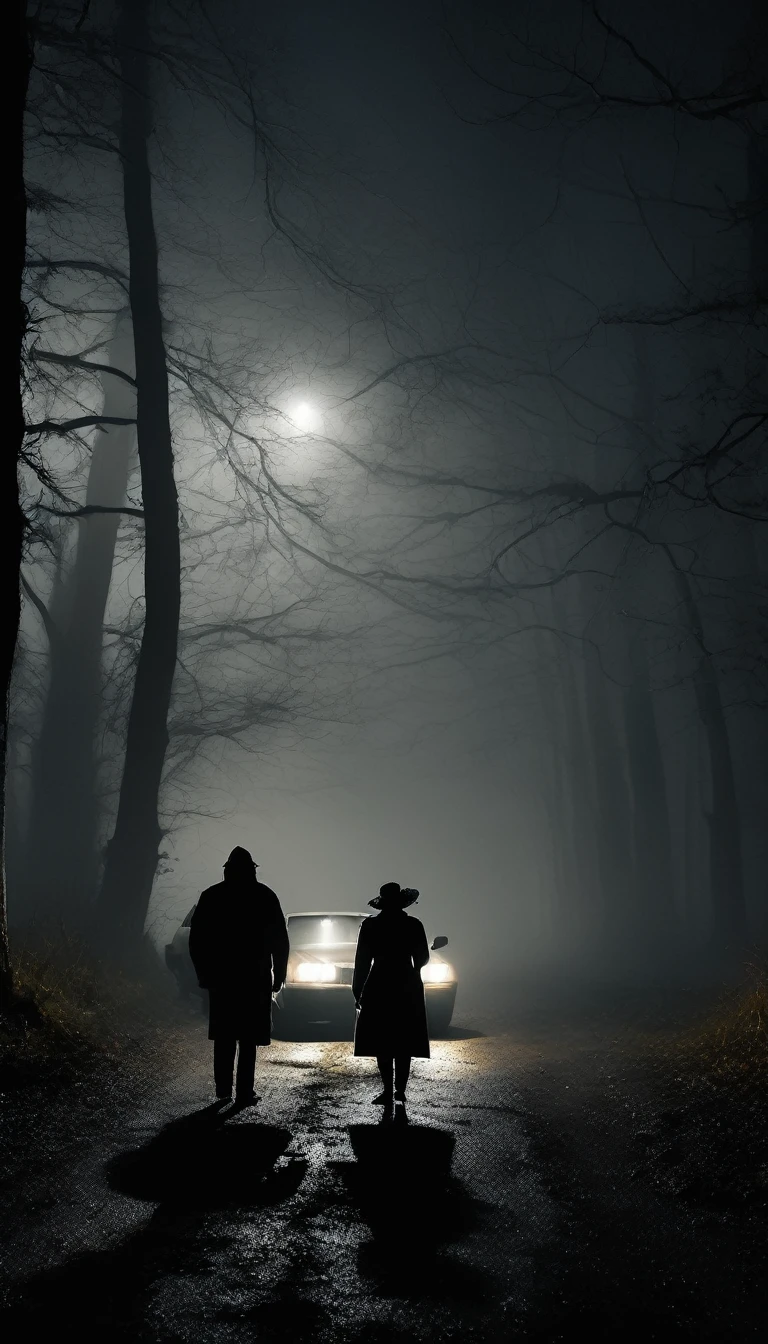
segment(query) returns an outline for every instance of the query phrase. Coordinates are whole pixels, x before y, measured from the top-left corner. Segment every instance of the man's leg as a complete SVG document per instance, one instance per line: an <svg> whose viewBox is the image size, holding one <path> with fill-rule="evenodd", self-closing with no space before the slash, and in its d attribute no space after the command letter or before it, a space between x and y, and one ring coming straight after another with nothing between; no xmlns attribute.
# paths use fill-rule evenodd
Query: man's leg
<svg viewBox="0 0 768 1344"><path fill-rule="evenodd" d="M236 1082L236 1096L238 1100L249 1101L253 1098L254 1090L255 1067L257 1047L253 1041L240 1039L239 1043Z"/></svg>
<svg viewBox="0 0 768 1344"><path fill-rule="evenodd" d="M226 1037L222 1038L217 1036L214 1041L214 1077L216 1094L218 1099L228 1099L232 1092L236 1042L234 1038Z"/></svg>
<svg viewBox="0 0 768 1344"><path fill-rule="evenodd" d="M395 1099L399 1101L405 1101L405 1094L411 1066L411 1057L405 1056L395 1057L395 1068L394 1072L395 1082Z"/></svg>
<svg viewBox="0 0 768 1344"><path fill-rule="evenodd" d="M383 1091L373 1099L375 1103L391 1104L393 1093L393 1059L384 1057L377 1057L377 1062L383 1085Z"/></svg>

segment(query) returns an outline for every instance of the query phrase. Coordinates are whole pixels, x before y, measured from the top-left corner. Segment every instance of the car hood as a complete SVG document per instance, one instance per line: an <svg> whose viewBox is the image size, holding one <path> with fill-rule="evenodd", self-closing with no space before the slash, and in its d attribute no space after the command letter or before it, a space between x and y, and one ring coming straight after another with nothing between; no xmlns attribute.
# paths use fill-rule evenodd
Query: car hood
<svg viewBox="0 0 768 1344"><path fill-rule="evenodd" d="M299 946L291 946L289 960L293 965L303 962L325 962L341 967L354 967L356 944L330 944L321 948L303 948ZM188 951L189 937L189 927L180 926L174 935L172 945L177 952ZM439 952L434 951L430 953L430 962L442 963L448 959Z"/></svg>
<svg viewBox="0 0 768 1344"><path fill-rule="evenodd" d="M330 945L318 949L312 948L291 947L289 958L291 962L327 963L345 966L353 966L355 958L355 945Z"/></svg>
<svg viewBox="0 0 768 1344"><path fill-rule="evenodd" d="M311 962L330 963L335 965L350 966L354 965L356 949L354 945L326 945L321 948L311 948L292 947L290 953L290 962ZM447 959L438 952L430 952L430 961L441 963Z"/></svg>

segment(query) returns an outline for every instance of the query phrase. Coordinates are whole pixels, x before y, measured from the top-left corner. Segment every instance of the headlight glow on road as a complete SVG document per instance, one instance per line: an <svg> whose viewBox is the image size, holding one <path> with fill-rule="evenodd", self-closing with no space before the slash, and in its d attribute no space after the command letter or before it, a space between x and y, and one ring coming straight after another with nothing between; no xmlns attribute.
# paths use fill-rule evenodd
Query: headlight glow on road
<svg viewBox="0 0 768 1344"><path fill-rule="evenodd" d="M305 962L299 964L295 969L294 978L297 982L308 983L326 983L336 981L336 968L333 964L320 962L316 963Z"/></svg>
<svg viewBox="0 0 768 1344"><path fill-rule="evenodd" d="M428 962L421 970L421 976L424 983L429 984L435 984L446 983L454 979L454 974L453 969L447 962Z"/></svg>

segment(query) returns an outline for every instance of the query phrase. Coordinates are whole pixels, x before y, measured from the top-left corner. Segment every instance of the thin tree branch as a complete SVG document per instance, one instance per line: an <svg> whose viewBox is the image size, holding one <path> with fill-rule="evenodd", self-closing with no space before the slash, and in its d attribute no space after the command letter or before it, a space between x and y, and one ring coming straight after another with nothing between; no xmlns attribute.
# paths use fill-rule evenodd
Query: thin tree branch
<svg viewBox="0 0 768 1344"><path fill-rule="evenodd" d="M63 354L53 351L34 349L33 358L47 362L75 367L91 372L99 372L109 374L121 379L133 387L137 386L135 378L118 368L108 364L87 361L78 356Z"/></svg>
<svg viewBox="0 0 768 1344"><path fill-rule="evenodd" d="M71 510L64 510L40 504L36 506L44 512L65 518L81 518L96 515L123 514L139 518L144 518L145 514L144 510L127 505L115 506L87 505Z"/></svg>
<svg viewBox="0 0 768 1344"><path fill-rule="evenodd" d="M29 435L46 433L64 436L79 429L97 427L101 429L106 425L114 425L123 426L136 424L136 418L130 418L105 416L85 416L76 418L72 420L58 423L51 421L44 421L26 426L25 433Z"/></svg>

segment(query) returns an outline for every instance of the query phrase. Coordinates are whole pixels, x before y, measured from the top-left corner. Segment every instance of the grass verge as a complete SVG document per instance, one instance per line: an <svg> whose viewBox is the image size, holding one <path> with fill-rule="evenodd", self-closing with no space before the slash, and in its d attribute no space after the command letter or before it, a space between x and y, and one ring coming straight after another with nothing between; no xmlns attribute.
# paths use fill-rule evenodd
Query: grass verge
<svg viewBox="0 0 768 1344"><path fill-rule="evenodd" d="M7 1234L7 1256L0 1283L23 1275L30 1230L48 1225L39 1220L58 1217L61 1236L70 1236L69 1204L81 1196L71 1181L90 1149L107 1149L126 1118L148 1113L190 1046L191 1011L178 999L172 979L150 947L130 971L113 964L85 940L65 930L31 928L13 938L16 1001L14 1010L0 1018L0 1218ZM82 1230L76 1220L71 1234L76 1240ZM98 1185L89 1199L101 1199Z"/></svg>
<svg viewBox="0 0 768 1344"><path fill-rule="evenodd" d="M696 1025L675 1033L659 1033L646 1045L645 1060L655 1092L663 1099L664 1107L637 1140L646 1148L645 1161L657 1179L673 1187L680 1195L718 1211L748 1207L768 1211L768 965L761 959L748 966L743 983L723 996L715 1009Z"/></svg>
<svg viewBox="0 0 768 1344"><path fill-rule="evenodd" d="M163 1040L171 1045L174 1032L187 1020L172 983L153 950L147 948L132 970L115 965L80 938L64 930L56 931L33 929L13 938L17 1007L0 1021L0 1062L6 1087L13 1078L18 1083L44 1080L46 1073L76 1072L105 1060L129 1066L147 1062Z"/></svg>

